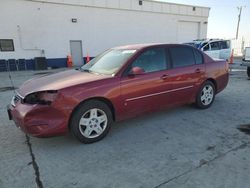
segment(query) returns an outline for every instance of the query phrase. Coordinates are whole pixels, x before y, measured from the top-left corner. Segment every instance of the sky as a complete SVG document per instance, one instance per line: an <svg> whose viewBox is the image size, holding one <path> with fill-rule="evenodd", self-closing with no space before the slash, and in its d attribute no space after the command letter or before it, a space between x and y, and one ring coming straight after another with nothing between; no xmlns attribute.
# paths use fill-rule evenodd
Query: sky
<svg viewBox="0 0 250 188"><path fill-rule="evenodd" d="M176 3L201 6L209 7L211 7L208 22L208 28L207 37L210 38L220 38L231 39L235 38L239 11L238 11L237 7L242 6L243 6L241 17L239 32L239 38L245 37L244 38L244 39L250 41L250 0L160 0L162 1Z"/></svg>

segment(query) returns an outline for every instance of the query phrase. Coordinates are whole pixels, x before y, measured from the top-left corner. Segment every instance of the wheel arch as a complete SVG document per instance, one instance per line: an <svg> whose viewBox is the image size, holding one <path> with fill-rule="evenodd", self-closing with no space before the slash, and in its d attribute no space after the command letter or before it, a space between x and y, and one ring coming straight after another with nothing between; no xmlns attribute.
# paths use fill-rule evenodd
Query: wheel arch
<svg viewBox="0 0 250 188"><path fill-rule="evenodd" d="M116 117L115 119L116 115L115 117L115 109L113 103L108 99L104 97L91 97L93 98L89 98L82 101L73 109L70 115L70 117L68 121L68 127L70 130L70 123L72 119L74 112L82 105L88 101L95 100L95 101L99 101L104 103L110 108L112 115L113 120L115 121Z"/></svg>
<svg viewBox="0 0 250 188"><path fill-rule="evenodd" d="M207 81L209 81L213 83L215 88L215 93L217 93L218 89L217 83L215 79L211 78L208 78L204 83Z"/></svg>

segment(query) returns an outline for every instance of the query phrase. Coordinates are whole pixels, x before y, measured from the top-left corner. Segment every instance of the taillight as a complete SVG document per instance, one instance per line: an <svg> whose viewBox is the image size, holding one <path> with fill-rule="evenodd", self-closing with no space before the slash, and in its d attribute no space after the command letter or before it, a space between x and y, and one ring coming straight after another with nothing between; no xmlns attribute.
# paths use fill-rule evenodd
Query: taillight
<svg viewBox="0 0 250 188"><path fill-rule="evenodd" d="M225 61L225 69L228 73L229 71L229 62L227 61Z"/></svg>

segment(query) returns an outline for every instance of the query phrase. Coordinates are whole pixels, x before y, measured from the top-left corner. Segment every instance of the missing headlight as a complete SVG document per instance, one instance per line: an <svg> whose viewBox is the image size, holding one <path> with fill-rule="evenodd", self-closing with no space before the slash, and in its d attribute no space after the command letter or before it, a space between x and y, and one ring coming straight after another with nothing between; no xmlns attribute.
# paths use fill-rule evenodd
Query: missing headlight
<svg viewBox="0 0 250 188"><path fill-rule="evenodd" d="M24 98L23 102L29 104L34 104L49 105L54 101L57 95L57 91L53 90L48 90L50 91L43 91L32 93L28 95Z"/></svg>

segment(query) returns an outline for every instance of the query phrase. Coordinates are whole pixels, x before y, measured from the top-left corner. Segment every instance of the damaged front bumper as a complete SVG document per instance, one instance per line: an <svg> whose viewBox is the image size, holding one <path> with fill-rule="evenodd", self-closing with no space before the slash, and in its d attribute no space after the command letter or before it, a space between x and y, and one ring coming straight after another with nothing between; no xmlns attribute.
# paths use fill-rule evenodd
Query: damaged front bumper
<svg viewBox="0 0 250 188"><path fill-rule="evenodd" d="M17 127L21 128L22 131L30 135L37 137L48 137L61 135L65 134L68 130L68 120L69 118L67 113L66 113L61 109L56 108L50 105L42 105L34 104L36 105L24 104L20 102L19 102L14 106L11 104L7 106L7 111L9 119L14 121Z"/></svg>

